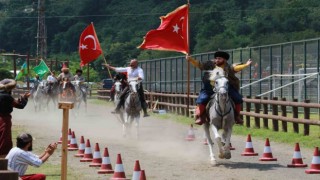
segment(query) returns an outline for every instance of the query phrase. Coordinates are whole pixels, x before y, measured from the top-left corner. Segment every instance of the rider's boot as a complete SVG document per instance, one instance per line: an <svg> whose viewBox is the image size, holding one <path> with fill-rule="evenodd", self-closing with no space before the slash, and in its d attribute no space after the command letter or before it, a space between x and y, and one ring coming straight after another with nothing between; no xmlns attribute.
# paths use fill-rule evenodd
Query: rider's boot
<svg viewBox="0 0 320 180"><path fill-rule="evenodd" d="M206 118L205 114L204 116L206 107L204 104L198 104L195 111L195 124L200 125L201 125L206 121L205 117Z"/></svg>
<svg viewBox="0 0 320 180"><path fill-rule="evenodd" d="M243 121L240 116L241 106L241 104L235 104L235 112L234 110L235 114L234 112L235 116L235 123L238 124L242 125L243 123Z"/></svg>
<svg viewBox="0 0 320 180"><path fill-rule="evenodd" d="M144 117L146 117L150 116L147 111L147 106L146 102L143 102L142 104L142 108L144 113Z"/></svg>

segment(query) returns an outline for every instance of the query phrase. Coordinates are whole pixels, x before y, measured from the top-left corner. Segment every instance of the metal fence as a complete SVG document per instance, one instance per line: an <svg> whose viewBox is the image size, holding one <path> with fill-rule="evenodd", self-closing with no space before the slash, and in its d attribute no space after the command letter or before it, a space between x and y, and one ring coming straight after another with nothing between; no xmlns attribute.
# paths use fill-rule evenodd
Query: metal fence
<svg viewBox="0 0 320 180"><path fill-rule="evenodd" d="M245 63L250 57L253 61L252 65L239 73L237 75L241 81L241 92L243 96L254 96L263 94L269 98L277 96L287 98L287 100L299 99L300 102L310 98L312 102L319 102L319 96L320 92L319 84L319 64L320 38L312 39L276 44L261 46L226 50L230 55L229 63ZM142 61L140 64L145 72L145 80L144 84L146 89L153 92L176 93L187 93L187 62L184 56L174 57ZM195 68L191 64L190 73L190 93L197 94L202 87L201 79L202 73L199 69ZM207 52L209 53L196 54L192 56L201 62L213 59L214 52ZM318 73L318 74L308 77L309 73ZM288 76L273 76L276 74L286 75ZM258 80L262 80L258 83L250 84ZM276 90L275 88L285 86ZM270 91L267 95L263 93ZM284 85L291 83L291 85L286 86ZM300 81L298 80L302 78L306 78Z"/></svg>

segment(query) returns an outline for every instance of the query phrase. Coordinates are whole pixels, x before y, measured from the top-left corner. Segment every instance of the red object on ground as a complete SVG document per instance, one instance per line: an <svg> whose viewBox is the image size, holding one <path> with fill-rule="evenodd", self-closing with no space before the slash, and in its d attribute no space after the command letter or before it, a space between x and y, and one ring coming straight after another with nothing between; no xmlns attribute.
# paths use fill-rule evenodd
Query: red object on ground
<svg viewBox="0 0 320 180"><path fill-rule="evenodd" d="M247 140L245 150L241 155L244 156L257 156L258 154L259 153L255 153L254 150L251 139L251 135L249 134L248 133Z"/></svg>

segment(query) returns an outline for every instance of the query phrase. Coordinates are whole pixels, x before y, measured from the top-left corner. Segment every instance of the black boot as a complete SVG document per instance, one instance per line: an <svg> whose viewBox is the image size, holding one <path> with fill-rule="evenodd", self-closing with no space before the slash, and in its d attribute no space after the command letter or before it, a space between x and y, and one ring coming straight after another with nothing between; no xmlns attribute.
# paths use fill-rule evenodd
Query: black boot
<svg viewBox="0 0 320 180"><path fill-rule="evenodd" d="M144 117L146 117L150 116L147 112L147 106L146 102L142 102L142 108L144 113Z"/></svg>

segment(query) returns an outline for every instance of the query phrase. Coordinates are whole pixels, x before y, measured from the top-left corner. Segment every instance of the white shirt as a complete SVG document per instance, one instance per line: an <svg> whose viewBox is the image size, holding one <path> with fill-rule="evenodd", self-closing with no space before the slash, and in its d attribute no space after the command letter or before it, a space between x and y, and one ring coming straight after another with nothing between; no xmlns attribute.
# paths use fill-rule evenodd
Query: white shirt
<svg viewBox="0 0 320 180"><path fill-rule="evenodd" d="M115 68L115 71L118 72L127 72L129 81L131 79L132 79L140 77L143 81L144 78L144 76L143 69L139 67L138 67L134 69L130 68L132 67L128 67L122 68L124 67L122 67Z"/></svg>
<svg viewBox="0 0 320 180"><path fill-rule="evenodd" d="M57 79L51 75L50 74L47 78L48 83L49 82L53 82L53 83L57 82Z"/></svg>
<svg viewBox="0 0 320 180"><path fill-rule="evenodd" d="M5 158L8 159L8 168L19 173L19 176L23 176L25 173L29 165L33 166L38 167L43 163L41 159L36 155L30 152L26 151L23 150L17 147L13 147Z"/></svg>

